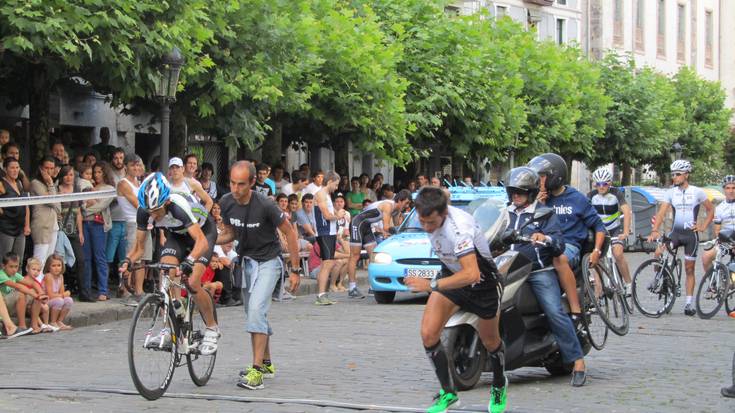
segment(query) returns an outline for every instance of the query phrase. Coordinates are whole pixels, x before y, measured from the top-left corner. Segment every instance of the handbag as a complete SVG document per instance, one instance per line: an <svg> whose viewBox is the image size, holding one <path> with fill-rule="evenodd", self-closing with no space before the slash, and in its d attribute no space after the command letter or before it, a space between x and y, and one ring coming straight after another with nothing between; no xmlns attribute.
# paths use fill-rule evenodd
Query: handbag
<svg viewBox="0 0 735 413"><path fill-rule="evenodd" d="M104 224L104 218L102 214L103 213L96 213L93 218L93 222L100 224Z"/></svg>

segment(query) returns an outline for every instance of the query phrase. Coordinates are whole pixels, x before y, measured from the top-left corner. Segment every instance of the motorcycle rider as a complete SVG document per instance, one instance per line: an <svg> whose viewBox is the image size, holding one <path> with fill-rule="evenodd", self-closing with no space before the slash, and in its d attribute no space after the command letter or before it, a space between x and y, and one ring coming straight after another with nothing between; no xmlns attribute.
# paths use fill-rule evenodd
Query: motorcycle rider
<svg viewBox="0 0 735 413"><path fill-rule="evenodd" d="M519 230L522 225L527 225L521 229L521 235L531 239L531 243L513 243L511 249L519 252L533 262L533 271L549 268L545 271L535 272L529 276L528 282L549 322L549 326L559 346L563 363L575 363L571 384L577 388L585 384L586 377L583 352L572 322L563 309L561 302L561 293L558 276L551 267L554 258L564 255L565 245L558 217L555 213L541 221L525 224L532 219L537 209L543 207L537 199L540 187L540 178L534 170L525 166L512 169L505 178L505 186L510 204L508 208L509 216L509 224L508 229Z"/></svg>
<svg viewBox="0 0 735 413"><path fill-rule="evenodd" d="M426 305L421 324L421 334L426 353L433 365L441 386L434 405L427 409L429 413L443 412L458 401L457 390L452 379L449 360L444 346L441 341L441 333L450 317L459 310L475 314L480 318L477 334L488 352L493 364L493 380L488 411L492 413L502 413L507 403L507 379L504 372L505 362L504 347L499 331L500 301L502 294L502 284L488 244L471 214L449 205L449 197L441 187L428 186L421 189L415 201L415 208L422 226L429 235L432 248L442 263L442 272L433 279L405 277L405 284L413 291L432 292Z"/></svg>

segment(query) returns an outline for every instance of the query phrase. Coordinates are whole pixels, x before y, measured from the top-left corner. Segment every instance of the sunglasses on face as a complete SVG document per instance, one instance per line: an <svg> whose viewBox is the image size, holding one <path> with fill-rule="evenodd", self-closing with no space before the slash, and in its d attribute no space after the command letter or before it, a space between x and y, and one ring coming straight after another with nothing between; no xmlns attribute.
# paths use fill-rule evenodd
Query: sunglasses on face
<svg viewBox="0 0 735 413"><path fill-rule="evenodd" d="M610 185L608 182L596 182L595 186L600 187L606 187Z"/></svg>

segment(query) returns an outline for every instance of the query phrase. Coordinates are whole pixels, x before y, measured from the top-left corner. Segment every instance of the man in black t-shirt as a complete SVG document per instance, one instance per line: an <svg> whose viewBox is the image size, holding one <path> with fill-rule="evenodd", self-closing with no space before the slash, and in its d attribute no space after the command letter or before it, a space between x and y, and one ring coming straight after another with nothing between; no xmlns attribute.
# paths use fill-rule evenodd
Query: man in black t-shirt
<svg viewBox="0 0 735 413"><path fill-rule="evenodd" d="M267 317L273 290L283 271L283 263L281 259L281 249L277 229L281 230L286 236L291 262L290 279L292 293L297 291L303 271L300 267L298 238L285 213L280 210L272 200L252 189L255 184L255 169L252 163L245 161L240 161L234 164L230 172L230 193L222 197L220 203L222 220L224 227L217 241L219 245L234 240L238 240L237 255L243 258L242 275L242 291L243 301L247 318L246 329L251 335L253 361L252 366L241 372L238 386L247 389L263 389L263 377L273 377L275 373L269 347L269 337L272 333Z"/></svg>
<svg viewBox="0 0 735 413"><path fill-rule="evenodd" d="M269 166L260 162L257 167L257 177L255 185L253 186L253 190L267 197L271 197L271 199L275 195L272 191L272 187L265 182L268 177L269 171Z"/></svg>

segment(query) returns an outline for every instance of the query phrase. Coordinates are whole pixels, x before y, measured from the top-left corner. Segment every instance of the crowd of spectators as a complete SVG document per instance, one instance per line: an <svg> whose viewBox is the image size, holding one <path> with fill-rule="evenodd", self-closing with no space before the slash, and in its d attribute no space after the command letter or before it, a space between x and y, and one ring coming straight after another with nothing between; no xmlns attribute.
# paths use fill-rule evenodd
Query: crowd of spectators
<svg viewBox="0 0 735 413"><path fill-rule="evenodd" d="M118 298L131 305L139 300L150 277L140 268L127 278L119 276L117 268L134 242L137 189L145 175L160 169L156 158L147 169L139 156L109 144L109 130L102 128L100 133L101 143L73 154L62 141L54 141L35 171L28 174L22 170L20 146L11 140L7 131L0 131L0 199L6 199L99 191L116 193L91 199L0 208L0 254L3 264L0 276L0 313L6 337L71 329L64 321L72 309L74 301L95 302ZM299 235L299 250L310 271L306 276L315 277L320 267L319 250L316 244L315 195L324 185L325 171L312 169L306 164L289 173L280 165L273 167L256 161L257 178L252 189L272 199L287 216ZM338 223L337 262L331 269L330 291L343 291L349 255L349 221L372 202L393 198L397 190L379 174L341 177L338 188L332 195L335 209L345 213ZM170 158L168 175L172 190L190 195L200 201L221 227L218 200L230 190L213 180L214 170L212 163L202 162L193 153L180 158ZM217 246L205 280L219 306L241 305L239 294L233 292L233 274L238 261L234 245ZM430 182L427 176L421 175L399 187L414 191ZM153 232L144 259L151 260L162 239ZM288 294L282 289L275 297L289 299ZM31 315L30 328L25 320L26 313ZM287 239L280 233L284 249ZM19 322L13 323L13 313Z"/></svg>

